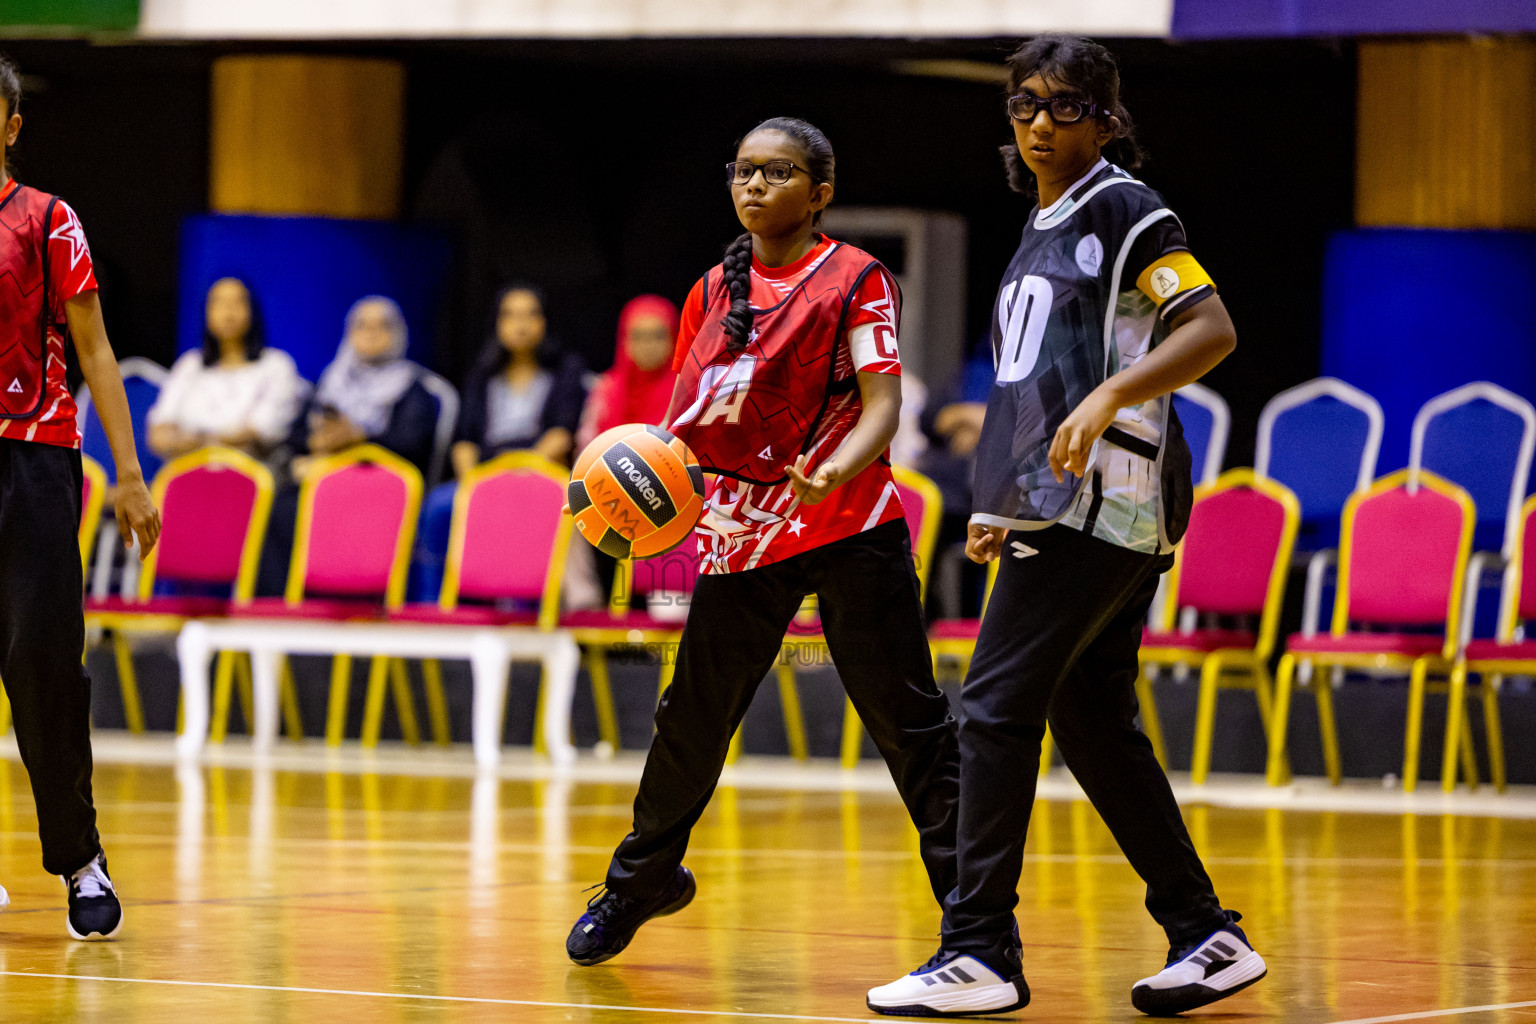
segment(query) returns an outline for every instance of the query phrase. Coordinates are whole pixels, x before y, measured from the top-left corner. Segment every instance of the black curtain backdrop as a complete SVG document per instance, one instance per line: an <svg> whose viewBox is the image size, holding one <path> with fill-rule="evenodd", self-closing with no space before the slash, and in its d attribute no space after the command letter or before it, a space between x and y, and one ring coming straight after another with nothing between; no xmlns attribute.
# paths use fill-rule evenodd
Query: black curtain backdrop
<svg viewBox="0 0 1536 1024"><path fill-rule="evenodd" d="M500 282L528 277L549 289L551 327L598 370L611 361L617 308L631 295L652 290L679 300L738 231L721 177L735 140L758 121L781 113L805 117L828 132L838 156L837 203L958 211L969 221L968 339L985 334L996 282L1015 245L1030 203L1006 190L995 148L1008 138L1000 83L955 77L1001 61L1015 41L805 40L510 41L271 45L125 44L14 40L0 44L27 74L26 125L12 160L22 181L65 195L81 214L101 274L108 325L118 351L168 362L173 355L177 240L181 218L207 209L208 66L222 52L347 52L400 58L409 68L404 215L446 229L458 244L456 287L438 328L435 368L458 380L485 337L489 299ZM1182 217L1193 250L1214 276L1239 328L1239 350L1207 379L1234 407L1229 466L1250 462L1257 411L1271 394L1317 373L1322 252L1328 233L1351 225L1355 88L1353 47L1304 41L1178 44L1152 40L1108 40L1122 62L1124 96L1151 157L1141 174ZM949 61L950 77L914 73L912 61Z"/></svg>
<svg viewBox="0 0 1536 1024"><path fill-rule="evenodd" d="M119 356L142 355L167 365L174 356L178 235L183 218L208 210L208 69L212 55L203 47L163 46L95 46L79 41L2 40L0 49L19 65L23 75L22 128L17 145L8 155L14 174L22 183L63 196L77 211L90 244L110 338Z"/></svg>

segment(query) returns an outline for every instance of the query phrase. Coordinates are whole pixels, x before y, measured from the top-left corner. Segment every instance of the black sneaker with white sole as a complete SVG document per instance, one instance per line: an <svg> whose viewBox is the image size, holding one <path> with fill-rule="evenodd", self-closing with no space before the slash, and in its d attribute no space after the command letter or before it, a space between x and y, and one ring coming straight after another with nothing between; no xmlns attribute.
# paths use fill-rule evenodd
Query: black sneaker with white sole
<svg viewBox="0 0 1536 1024"><path fill-rule="evenodd" d="M107 872L107 862L104 854L99 854L85 866L69 876L61 876L68 889L67 931L73 939L85 941L110 939L116 936L122 927L123 913L115 888Z"/></svg>
<svg viewBox="0 0 1536 1024"><path fill-rule="evenodd" d="M648 896L622 896L604 889L589 901L587 910L576 922L568 937L566 947L571 960L581 966L590 966L607 961L625 949L638 929L650 919L676 913L688 905L697 893L694 875L685 867L679 866L670 883L660 891Z"/></svg>
<svg viewBox="0 0 1536 1024"><path fill-rule="evenodd" d="M1192 946L1170 952L1167 966L1157 974L1136 982L1131 993L1132 1004L1143 1013L1152 1016L1170 1016L1182 1013L1228 997L1254 984L1266 975L1267 968L1262 958L1251 946L1232 913L1230 923Z"/></svg>
<svg viewBox="0 0 1536 1024"><path fill-rule="evenodd" d="M970 954L948 951L941 948L928 962L915 971L889 984L869 990L866 1001L868 1008L881 1014L903 1016L950 1017L1000 1013L1024 1008L1030 1001L1030 991L1020 968L1021 954L1017 948L1009 950L1008 964L990 964Z"/></svg>

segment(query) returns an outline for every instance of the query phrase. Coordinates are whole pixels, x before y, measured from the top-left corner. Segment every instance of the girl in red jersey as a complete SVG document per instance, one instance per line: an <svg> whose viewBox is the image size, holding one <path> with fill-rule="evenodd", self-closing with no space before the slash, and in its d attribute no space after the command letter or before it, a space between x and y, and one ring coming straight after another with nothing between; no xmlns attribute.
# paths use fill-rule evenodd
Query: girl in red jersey
<svg viewBox="0 0 1536 1024"><path fill-rule="evenodd" d="M82 473L75 405L65 385L65 338L72 338L82 371L111 446L117 472L116 517L125 542L138 537L141 556L153 547L161 526L137 458L127 402L118 368L105 332L89 248L76 213L61 200L17 183L0 155L0 391L0 676L12 705L17 743L34 791L45 870L62 877L68 889L67 931L76 939L111 938L121 927L122 913L101 848L91 790L90 693L83 667L82 569L76 533L81 515ZM14 146L21 127L19 73L10 61L0 56L0 100L4 106L4 149Z"/></svg>
<svg viewBox="0 0 1536 1024"><path fill-rule="evenodd" d="M833 149L819 130L799 119L773 118L746 135L727 169L736 213L747 230L693 289L683 312L669 427L716 477L700 529L702 568L677 656L675 677L656 714L656 732L635 801L634 828L615 851L605 885L569 933L567 955L585 967L621 953L645 920L681 910L695 895L695 878L682 864L691 829L713 794L730 742L760 682L778 657L787 627L807 594L817 594L828 645L845 688L883 755L920 835L921 855L938 900L953 888L958 754L953 721L933 677L909 536L885 452L899 424L898 294L894 279L871 255L818 233L821 213L833 197Z"/></svg>

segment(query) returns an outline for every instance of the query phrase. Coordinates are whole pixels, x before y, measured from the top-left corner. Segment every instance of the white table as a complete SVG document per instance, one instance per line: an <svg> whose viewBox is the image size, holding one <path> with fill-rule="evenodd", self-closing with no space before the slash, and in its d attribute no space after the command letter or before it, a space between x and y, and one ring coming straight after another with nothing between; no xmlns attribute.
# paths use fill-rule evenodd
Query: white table
<svg viewBox="0 0 1536 1024"><path fill-rule="evenodd" d="M537 660L543 667L544 707L541 726L551 760L566 765L576 758L570 735L570 719L580 650L566 631L361 621L341 623L301 619L235 618L188 621L176 641L181 675L184 726L176 742L181 756L196 756L207 741L210 713L209 661L216 650L249 651L252 657L253 712L252 739L257 750L271 749L277 739L279 720L279 658L288 654L340 654L418 658L457 658L471 661L473 684L472 735L476 763L490 768L499 761L510 665L514 660Z"/></svg>

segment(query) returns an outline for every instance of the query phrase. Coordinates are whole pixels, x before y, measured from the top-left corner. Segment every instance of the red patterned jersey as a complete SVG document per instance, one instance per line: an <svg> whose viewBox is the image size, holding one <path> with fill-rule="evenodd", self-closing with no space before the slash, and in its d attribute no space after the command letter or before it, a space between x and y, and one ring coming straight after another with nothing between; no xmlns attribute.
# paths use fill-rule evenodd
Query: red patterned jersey
<svg viewBox="0 0 1536 1024"><path fill-rule="evenodd" d="M42 355L44 361L42 398L34 413L21 418L0 418L0 438L18 439L69 447L79 447L80 441L76 420L77 409L65 383L65 302L78 295L97 288L90 251L78 217L63 200L53 202L46 242L48 308L43 312L46 332ZM0 218L19 187L11 178L0 190ZM3 260L37 260L36 250L5 252ZM14 232L0 232L0 244L15 245L17 236ZM0 387L18 387L15 382L0 381Z"/></svg>
<svg viewBox="0 0 1536 1024"><path fill-rule="evenodd" d="M766 565L858 533L903 515L887 459L878 459L815 505L803 505L778 469L798 453L774 451L751 479L714 478L698 533L703 573L740 571ZM801 286L831 286L814 277L838 248L870 268L855 279L842 305L841 328L830 342L830 361L804 367L827 396L825 411L800 410L812 425L802 448L809 457L806 476L838 450L863 412L855 375L861 371L900 375L897 335L900 299L895 281L885 268L854 249L825 238L794 264L772 269L752 260L750 302L756 310L782 310L778 316L804 316L806 329L827 330L827 318L798 313L796 304L786 303ZM697 445L719 418L713 404L736 415L743 427L759 406L748 399L752 381L744 380L734 392L720 389L733 381L723 362L702 377L713 389L697 411L681 391L674 399L668 423L686 419L694 425L686 431ZM728 307L718 267L694 286L683 309L674 363L681 371L710 319ZM795 358L795 351L775 347L770 358ZM792 329L794 325L774 324L777 330Z"/></svg>

